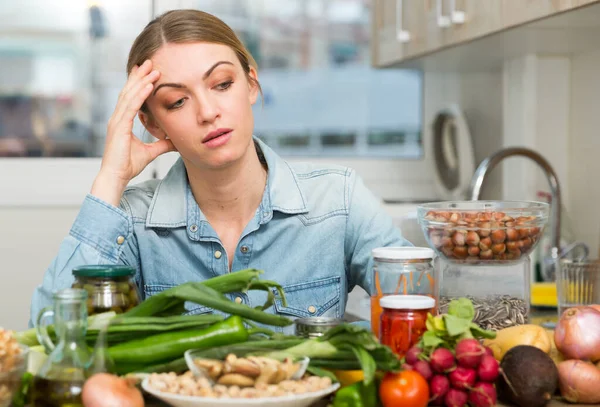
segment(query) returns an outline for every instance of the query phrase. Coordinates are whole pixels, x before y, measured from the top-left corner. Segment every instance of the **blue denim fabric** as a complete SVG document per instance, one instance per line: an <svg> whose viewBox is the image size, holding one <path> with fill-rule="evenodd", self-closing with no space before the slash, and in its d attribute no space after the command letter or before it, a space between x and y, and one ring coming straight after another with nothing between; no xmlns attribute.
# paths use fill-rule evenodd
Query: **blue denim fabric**
<svg viewBox="0 0 600 407"><path fill-rule="evenodd" d="M341 166L288 163L262 142L256 140L268 166L267 186L259 207L242 234L233 258L232 271L255 267L265 271L262 278L276 281L283 285L288 303L285 307L279 300L267 311L291 317L326 316L343 317L348 293L357 284L369 292L372 266L371 251L374 247L411 245L392 224L392 219L384 212L379 201L366 187L353 170ZM71 272L74 267L89 264L125 264L137 268L135 279L143 295L147 297L187 281L199 281L229 272L227 255L216 233L206 219L196 202L189 186L184 165L180 158L173 166L163 180L153 180L127 188L118 208L89 195L85 199L76 220L32 298L31 315L34 320L41 308L50 305L53 292L71 285L74 280ZM230 298L240 297L244 303L254 307L265 302L266 293L253 291L249 293L233 293ZM210 312L206 308L191 303L185 305L190 313ZM293 328L286 328L283 332L290 333Z"/></svg>

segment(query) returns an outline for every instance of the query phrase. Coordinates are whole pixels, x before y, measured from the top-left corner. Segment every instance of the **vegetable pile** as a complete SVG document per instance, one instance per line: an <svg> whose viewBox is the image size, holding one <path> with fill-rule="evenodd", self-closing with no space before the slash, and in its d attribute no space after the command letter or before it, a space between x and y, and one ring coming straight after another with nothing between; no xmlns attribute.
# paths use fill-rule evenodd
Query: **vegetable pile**
<svg viewBox="0 0 600 407"><path fill-rule="evenodd" d="M429 405L453 407L457 406L462 407L468 403L474 407L495 406L497 397L494 383L499 375L499 366L491 350L480 343L481 338L494 339L495 332L484 330L473 323L474 311L472 303L467 298L460 298L449 303L448 314L437 316L428 315L427 330L417 345L410 349L405 357L404 369L417 371L428 381L430 392Z"/></svg>

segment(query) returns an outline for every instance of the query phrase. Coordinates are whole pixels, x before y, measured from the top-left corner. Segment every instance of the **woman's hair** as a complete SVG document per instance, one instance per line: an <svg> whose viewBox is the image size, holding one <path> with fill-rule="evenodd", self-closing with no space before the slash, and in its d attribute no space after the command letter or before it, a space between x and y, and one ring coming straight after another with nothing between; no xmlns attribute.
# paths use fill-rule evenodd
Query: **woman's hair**
<svg viewBox="0 0 600 407"><path fill-rule="evenodd" d="M130 50L127 65L127 73L129 74L135 65L140 65L155 54L162 45L169 43L186 43L203 42L226 45L234 51L250 83L254 83L262 94L260 85L249 73L251 67L258 69L255 60L230 27L217 17L202 11L189 9L180 9L166 12L151 21L137 37ZM145 102L141 110L149 114Z"/></svg>

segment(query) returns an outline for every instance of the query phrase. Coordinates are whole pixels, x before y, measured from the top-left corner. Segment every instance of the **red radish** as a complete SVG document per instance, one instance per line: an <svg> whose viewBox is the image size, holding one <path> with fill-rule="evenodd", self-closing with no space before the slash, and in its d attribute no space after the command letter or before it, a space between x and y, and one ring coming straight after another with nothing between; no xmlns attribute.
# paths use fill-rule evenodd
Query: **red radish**
<svg viewBox="0 0 600 407"><path fill-rule="evenodd" d="M474 369L467 368L459 366L449 374L449 379L451 384L453 388L458 389L467 389L474 385L477 379L477 375Z"/></svg>
<svg viewBox="0 0 600 407"><path fill-rule="evenodd" d="M468 397L469 402L472 407L492 407L496 405L497 397L496 390L493 384L485 382L478 382L470 391Z"/></svg>
<svg viewBox="0 0 600 407"><path fill-rule="evenodd" d="M422 352L422 350L415 345L408 350L405 356L406 363L412 365L418 361L418 357Z"/></svg>
<svg viewBox="0 0 600 407"><path fill-rule="evenodd" d="M430 380L433 374L430 366L427 362L419 360L412 365L413 369L419 373L428 381Z"/></svg>
<svg viewBox="0 0 600 407"><path fill-rule="evenodd" d="M430 364L432 368L435 372L442 373L452 370L455 366L455 361L454 356L450 350L443 348L437 348L431 355L430 360Z"/></svg>
<svg viewBox="0 0 600 407"><path fill-rule="evenodd" d="M481 358L481 362L477 370L477 375L481 381L493 383L499 375L499 364L493 356L485 355Z"/></svg>
<svg viewBox="0 0 600 407"><path fill-rule="evenodd" d="M478 340L474 339L463 339L456 345L455 352L457 361L459 366L470 368L477 368L480 362L482 357L485 353L485 350Z"/></svg>
<svg viewBox="0 0 600 407"><path fill-rule="evenodd" d="M452 389L452 388L448 390L444 399L446 407L464 407L467 402L468 398L467 392L462 390Z"/></svg>
<svg viewBox="0 0 600 407"><path fill-rule="evenodd" d="M449 381L447 377L443 375L434 375L429 383L430 387L430 391L432 399L430 401L430 405L443 405L445 395L450 389L450 385Z"/></svg>
<svg viewBox="0 0 600 407"><path fill-rule="evenodd" d="M403 365L402 363L401 370L413 370L413 366L410 365L406 363L404 363Z"/></svg>
<svg viewBox="0 0 600 407"><path fill-rule="evenodd" d="M494 356L493 352L490 347L484 346L485 354L493 357Z"/></svg>

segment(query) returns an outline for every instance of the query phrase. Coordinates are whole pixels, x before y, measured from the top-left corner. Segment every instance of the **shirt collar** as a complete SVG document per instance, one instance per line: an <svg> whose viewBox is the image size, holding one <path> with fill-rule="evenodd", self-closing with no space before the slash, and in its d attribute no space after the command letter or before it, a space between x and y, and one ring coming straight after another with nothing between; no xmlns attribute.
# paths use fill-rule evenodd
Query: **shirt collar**
<svg viewBox="0 0 600 407"><path fill-rule="evenodd" d="M195 224L206 219L199 209L189 186L186 169L183 161L180 157L156 188L154 195L149 208L146 220L146 226L167 228L180 227ZM261 224L271 219L273 211L277 211L288 214L298 214L308 212L305 198L301 190L295 173L287 162L278 155L269 147L259 139L254 138L255 142L261 150L268 167L267 187L260 205L261 215Z"/></svg>

